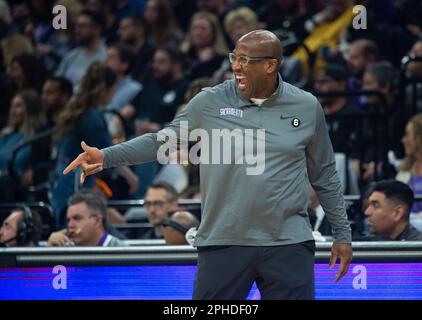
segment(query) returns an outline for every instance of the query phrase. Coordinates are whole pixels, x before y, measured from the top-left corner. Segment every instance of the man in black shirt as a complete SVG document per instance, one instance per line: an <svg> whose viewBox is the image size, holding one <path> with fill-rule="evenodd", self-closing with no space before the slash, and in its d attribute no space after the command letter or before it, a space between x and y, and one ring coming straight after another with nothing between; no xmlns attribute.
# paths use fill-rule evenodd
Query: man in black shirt
<svg viewBox="0 0 422 320"><path fill-rule="evenodd" d="M384 180L376 183L369 198L369 205L365 211L365 214L368 218L368 223L370 230L377 236L372 240L397 241L417 241L422 240L422 234L413 227L409 222L409 217L414 198L413 192L408 185L398 181L392 180Z"/></svg>

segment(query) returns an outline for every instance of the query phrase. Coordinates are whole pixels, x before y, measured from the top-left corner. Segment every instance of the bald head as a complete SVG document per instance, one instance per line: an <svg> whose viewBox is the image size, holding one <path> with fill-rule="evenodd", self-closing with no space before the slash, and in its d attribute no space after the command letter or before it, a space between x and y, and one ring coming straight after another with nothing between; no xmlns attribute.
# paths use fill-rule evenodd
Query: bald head
<svg viewBox="0 0 422 320"><path fill-rule="evenodd" d="M176 222L188 228L196 227L200 224L199 223L195 216L191 213L187 211L177 211L171 216L171 220Z"/></svg>
<svg viewBox="0 0 422 320"><path fill-rule="evenodd" d="M276 58L281 62L283 51L281 42L275 34L267 30L255 30L248 33L243 36L238 40L237 44L244 44L248 46L252 50L256 53L257 56L270 56Z"/></svg>
<svg viewBox="0 0 422 320"><path fill-rule="evenodd" d="M177 211L170 217L171 223L167 221L164 222L166 227L163 230L163 235L165 239L167 245L186 245L187 243L185 236L186 231L191 228L196 227L200 224L199 223L195 216L191 213L187 211Z"/></svg>

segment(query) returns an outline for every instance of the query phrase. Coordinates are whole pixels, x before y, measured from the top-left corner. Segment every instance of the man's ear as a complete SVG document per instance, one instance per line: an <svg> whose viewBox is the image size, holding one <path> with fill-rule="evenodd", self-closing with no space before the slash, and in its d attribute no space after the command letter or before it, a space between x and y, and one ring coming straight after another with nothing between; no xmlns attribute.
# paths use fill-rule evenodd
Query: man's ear
<svg viewBox="0 0 422 320"><path fill-rule="evenodd" d="M103 220L102 216L98 215L95 215L94 217L96 221L95 223L99 225L103 225Z"/></svg>
<svg viewBox="0 0 422 320"><path fill-rule="evenodd" d="M272 73L276 73L278 72L279 64L277 60L275 59L268 59L267 63L267 73L272 74Z"/></svg>
<svg viewBox="0 0 422 320"><path fill-rule="evenodd" d="M395 222L398 222L403 219L406 214L406 207L404 205L400 204L399 204L395 206L393 213L393 218Z"/></svg>

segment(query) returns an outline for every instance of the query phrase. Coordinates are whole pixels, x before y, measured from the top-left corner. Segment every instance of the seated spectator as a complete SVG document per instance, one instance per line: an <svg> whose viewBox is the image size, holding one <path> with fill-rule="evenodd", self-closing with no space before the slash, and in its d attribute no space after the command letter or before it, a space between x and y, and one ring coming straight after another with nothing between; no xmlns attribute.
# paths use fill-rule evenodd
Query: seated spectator
<svg viewBox="0 0 422 320"><path fill-rule="evenodd" d="M0 190L3 190L0 194L0 201L7 201L11 202L20 200L24 200L23 195L18 194L19 189L18 186L21 176L27 167L28 157L30 151L30 147L24 147L17 153L13 163L13 169L15 177L9 176L9 162L12 158L13 151L18 144L34 136L35 132L44 124L45 118L42 109L40 100L37 93L32 90L23 90L15 95L12 100L11 106L9 112L8 124L0 132Z"/></svg>
<svg viewBox="0 0 422 320"><path fill-rule="evenodd" d="M179 46L183 36L181 31L179 30L171 2L168 0L148 0L145 10L144 16L149 25L151 35L150 42L156 47L167 45L174 46Z"/></svg>
<svg viewBox="0 0 422 320"><path fill-rule="evenodd" d="M152 184L148 189L145 198L145 205L147 210L148 222L154 226L153 229L147 231L140 237L143 239L152 239L163 238L163 227L162 222L169 218L169 214L177 209L178 205L178 194L176 190L171 186L167 184L163 183L158 183L156 184Z"/></svg>
<svg viewBox="0 0 422 320"><path fill-rule="evenodd" d="M85 11L78 16L75 28L75 38L79 45L79 46L66 54L60 64L56 72L56 76L62 76L70 80L76 92L89 67L93 62L104 61L107 55L106 46L101 38L104 27L103 17L94 13Z"/></svg>
<svg viewBox="0 0 422 320"><path fill-rule="evenodd" d="M76 44L74 37L74 28L78 17L83 10L83 6L79 1L69 0L54 0L54 6L61 5L66 8L66 15L67 19L66 28L50 31L42 41L36 41L36 51L37 55L44 63L44 64L49 71L54 72L58 67L61 61L68 52L75 48ZM52 18L48 18L48 22L51 27Z"/></svg>
<svg viewBox="0 0 422 320"><path fill-rule="evenodd" d="M17 56L13 57L11 63L10 68L8 72L13 84L14 88L17 90L30 89L35 90L39 94L41 94L42 88L44 82L47 77L48 73L45 67L41 61L35 56L31 54L24 54Z"/></svg>
<svg viewBox="0 0 422 320"><path fill-rule="evenodd" d="M120 23L117 33L119 37L119 44L130 47L135 57L130 71L132 78L143 84L149 76L152 58L154 51L154 47L149 42L149 27L147 22L143 16L138 17L132 15L123 18Z"/></svg>
<svg viewBox="0 0 422 320"><path fill-rule="evenodd" d="M266 28L277 34L282 34L292 39L296 39L302 42L309 32L305 28L307 19L310 18L309 11L310 10L308 1L284 0L281 1L271 1L270 3L261 14L262 20L266 22Z"/></svg>
<svg viewBox="0 0 422 320"><path fill-rule="evenodd" d="M406 107L412 114L417 112L421 112L422 110L422 61L410 61L406 66L406 77L416 82L407 85L405 89L406 99ZM413 45L408 54L409 57L416 58L422 58L422 40L417 40Z"/></svg>
<svg viewBox="0 0 422 320"><path fill-rule="evenodd" d="M29 247L38 246L38 243L41 237L42 225L40 216L36 211L32 211L29 207L25 206L13 209L3 222L3 223L0 229L0 247Z"/></svg>
<svg viewBox="0 0 422 320"><path fill-rule="evenodd" d="M105 109L119 112L126 121L130 121L133 115L133 114L128 115L125 111L125 106L139 93L143 86L138 82L132 79L129 73L134 56L130 49L121 45L113 45L108 48L106 62L107 66L113 70L117 77L116 89L111 101L105 108ZM108 123L109 131L116 143L125 141L125 136L124 127L117 115L113 117L110 113L106 118Z"/></svg>
<svg viewBox="0 0 422 320"><path fill-rule="evenodd" d="M403 182L409 185L415 195L422 196L422 114L417 114L410 119L407 124L405 129L405 133L402 139L402 142L404 146L405 153L405 157L402 163L400 170L396 176L396 180ZM410 221L412 225L422 232L422 203L419 201L414 203L411 209Z"/></svg>
<svg viewBox="0 0 422 320"><path fill-rule="evenodd" d="M187 245L188 243L185 236L187 231L192 228L196 228L199 226L199 222L193 214L187 211L176 211L170 218L163 221L162 224L165 227L162 229L166 245Z"/></svg>
<svg viewBox="0 0 422 320"><path fill-rule="evenodd" d="M144 84L143 90L137 95L131 103L134 112L136 112L136 134L139 135L150 132L156 132L161 129L163 125L169 122L173 119L178 107L183 103L185 93L189 84L183 75L183 55L176 47L160 47L154 53L152 69L153 75L153 79L150 83Z"/></svg>
<svg viewBox="0 0 422 320"><path fill-rule="evenodd" d="M63 170L69 163L70 159L75 158L80 152L80 145L81 141L85 141L89 145L98 145L101 147L106 147L111 145L111 140L105 120L99 109L110 102L113 95L116 81L116 76L112 70L98 62L91 65L82 81L80 90L75 95L69 102L61 113L57 123L57 129L55 133L55 141L57 141L57 158L55 171L56 175L54 184L51 188L51 203L57 219L57 226L61 225L62 214L66 205L68 199L74 192L76 187L75 172L68 175L61 174ZM94 185L94 179L91 178L86 180L84 186L89 188Z"/></svg>
<svg viewBox="0 0 422 320"><path fill-rule="evenodd" d="M388 164L387 157L387 152L393 151L396 157L402 157L403 150L400 147L401 136L405 126L402 115L403 110L401 104L396 100L397 74L395 68L387 61L380 61L367 65L364 72L362 90L375 91L380 92L381 96L375 95L367 95L367 100L368 112L377 115L371 118L371 129L367 135L368 140L372 141L372 145L369 149L368 156L372 162L375 160L375 152L377 152L376 157L378 164L378 176L382 174L391 178L396 174L395 169ZM372 173L374 173L374 167L372 166ZM385 136L385 140L379 140ZM370 170L366 170L368 175Z"/></svg>
<svg viewBox="0 0 422 320"><path fill-rule="evenodd" d="M401 182L392 180L384 180L376 183L369 198L369 205L364 213L368 218L368 226L376 236L374 240L416 241L422 240L422 233L416 230L409 222L409 217L414 198L413 193L409 186Z"/></svg>
<svg viewBox="0 0 422 320"><path fill-rule="evenodd" d="M40 134L48 130L52 130L56 124L61 113L73 94L71 82L63 77L49 77L44 84L41 97L42 105L47 117L47 121L43 126L38 129L37 134ZM53 147L52 136L51 134L39 139L35 140L31 145L28 161L28 167L21 178L21 183L23 187L27 187L44 183L48 181L51 168L54 165L52 159Z"/></svg>
<svg viewBox="0 0 422 320"><path fill-rule="evenodd" d="M181 51L187 56L189 65L188 75L191 80L203 77L211 77L215 71L219 69L223 61L226 57L228 53L227 45L218 20L216 16L207 12L197 12L192 16L190 26L184 41L181 45Z"/></svg>
<svg viewBox="0 0 422 320"><path fill-rule="evenodd" d="M357 91L362 89L363 77L366 67L370 64L378 61L379 49L376 43L370 40L366 39L358 39L353 41L349 48L348 52L346 56L349 69L351 75L348 81L348 86L350 90ZM364 97L356 97L352 98L353 102L362 110L367 110L368 107L365 101Z"/></svg>
<svg viewBox="0 0 422 320"><path fill-rule="evenodd" d="M413 61L408 63L406 69L407 74L412 77L418 79L422 79L422 62L417 62ZM417 40L413 45L409 52L409 56L412 57L422 57L422 40Z"/></svg>
<svg viewBox="0 0 422 320"><path fill-rule="evenodd" d="M241 37L251 31L256 30L261 28L261 25L259 21L257 16L254 11L247 7L241 7L228 11L228 12L224 19L224 30L229 36L231 40L232 44L232 49L234 46Z"/></svg>
<svg viewBox="0 0 422 320"><path fill-rule="evenodd" d="M92 12L99 15L103 15L104 19L104 29L103 33L106 43L109 44L117 42L117 36L116 32L118 28L119 21L116 17L116 8L117 6L116 1L102 0L88 0L84 2L84 10L88 12Z"/></svg>
<svg viewBox="0 0 422 320"><path fill-rule="evenodd" d="M6 69L11 67L12 59L18 56L25 54L30 55L34 54L34 47L30 39L25 35L17 33L13 33L2 37L0 36L1 40L0 41L0 47L1 51L0 52L2 56L2 65L1 67Z"/></svg>
<svg viewBox="0 0 422 320"><path fill-rule="evenodd" d="M359 140L359 125L362 131L362 123L357 116L361 115L361 112L348 100L346 96L336 96L318 96L318 99L323 107L325 115L330 138L332 143L334 152L345 154L352 165L353 171L347 170L348 178L348 183L344 191L348 194L356 193L357 185L356 177L359 177L360 173L359 167L360 163L361 144ZM314 83L314 88L316 92L326 94L336 92L346 92L348 75L346 68L339 64L327 64L318 74ZM346 164L346 169L350 166Z"/></svg>
<svg viewBox="0 0 422 320"><path fill-rule="evenodd" d="M247 7L241 7L237 9L231 10L227 13L224 19L224 29L229 36L233 45L244 35L251 31L256 30L260 28L260 24L257 16L252 10ZM219 83L233 78L233 73L230 62L227 56L223 61L219 69L215 71L212 77L215 83Z"/></svg>
<svg viewBox="0 0 422 320"><path fill-rule="evenodd" d="M107 229L107 220L108 212L105 200L102 196L91 190L85 190L83 189L69 197L68 206L66 214L67 218L67 228L51 234L47 243L48 246L100 246L105 247L126 246L122 241L109 233Z"/></svg>

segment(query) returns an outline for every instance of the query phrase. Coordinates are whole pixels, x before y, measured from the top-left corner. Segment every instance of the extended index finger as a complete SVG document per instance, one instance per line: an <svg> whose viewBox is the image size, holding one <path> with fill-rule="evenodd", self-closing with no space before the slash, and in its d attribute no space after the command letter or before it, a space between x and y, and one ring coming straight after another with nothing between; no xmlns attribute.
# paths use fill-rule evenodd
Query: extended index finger
<svg viewBox="0 0 422 320"><path fill-rule="evenodd" d="M65 174L65 175L77 167L81 164L83 160L79 156L74 160L63 170L63 174Z"/></svg>

